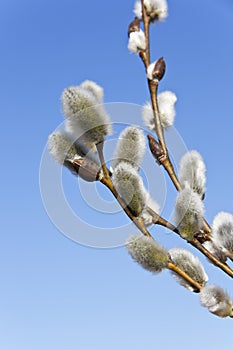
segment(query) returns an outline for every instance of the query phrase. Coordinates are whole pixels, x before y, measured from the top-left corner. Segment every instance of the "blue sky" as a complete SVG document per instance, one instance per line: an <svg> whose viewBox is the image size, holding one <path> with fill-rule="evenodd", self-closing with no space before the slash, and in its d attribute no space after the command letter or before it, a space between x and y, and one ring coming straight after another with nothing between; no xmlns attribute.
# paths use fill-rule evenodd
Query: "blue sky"
<svg viewBox="0 0 233 350"><path fill-rule="evenodd" d="M1 112L2 116L1 157L3 164L1 173L2 221L2 242L0 250L0 273L1 279L0 300L0 348L6 350L73 350L138 349L150 347L176 348L193 350L200 346L226 350L231 344L232 320L216 318L199 306L198 296L177 285L167 272L155 277L132 262L124 248L106 249L95 249L78 244L66 238L51 222L43 206L38 182L41 157L49 135L63 120L60 103L61 92L67 86L80 83L85 79L94 80L105 88L105 102L121 102L142 105L148 97L144 70L139 59L127 51L127 27L132 18L133 1L93 1L85 2L70 0L44 0L24 1L2 0L0 6L1 66ZM233 27L232 23L233 7L231 0L183 0L175 1L169 0L169 16L166 22L152 28L152 58L165 57L167 64L167 73L161 84L161 91L169 89L175 92L178 98L175 128L184 140L188 149L197 149L204 157L208 171L208 183L206 201L206 218L210 223L220 210L232 212L232 133ZM79 193L76 179L65 172L63 177L65 192L73 208L83 215L88 212L84 202L79 206ZM233 296L232 281L200 257L209 276L210 283L222 285ZM187 247L186 243L171 234L156 228L152 232L167 249L176 246ZM166 178L167 198L164 215L170 212L176 193ZM105 215L106 225L124 223L128 221L122 216ZM98 213L90 212L90 222L102 225ZM99 189L101 196L111 201L110 195Z"/></svg>

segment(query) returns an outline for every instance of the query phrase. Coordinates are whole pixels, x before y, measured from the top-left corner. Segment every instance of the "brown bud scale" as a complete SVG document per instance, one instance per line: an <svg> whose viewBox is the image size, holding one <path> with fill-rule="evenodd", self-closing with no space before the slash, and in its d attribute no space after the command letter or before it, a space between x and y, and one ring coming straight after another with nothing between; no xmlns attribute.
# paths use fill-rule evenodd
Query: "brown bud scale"
<svg viewBox="0 0 233 350"><path fill-rule="evenodd" d="M149 142L149 147L152 154L158 163L161 164L164 157L164 153L161 146L160 145L150 134L147 135Z"/></svg>
<svg viewBox="0 0 233 350"><path fill-rule="evenodd" d="M140 31L140 20L137 18L136 18L129 24L128 29L128 35L129 37L131 33L136 31Z"/></svg>
<svg viewBox="0 0 233 350"><path fill-rule="evenodd" d="M161 58L159 58L155 64L152 74L152 78L155 79L159 80L160 81L163 77L165 73L166 69L166 64L162 56Z"/></svg>
<svg viewBox="0 0 233 350"><path fill-rule="evenodd" d="M100 168L97 164L90 160L85 158L77 158L79 159L74 159L72 162L72 164L78 176L79 176L86 181L91 182L99 180Z"/></svg>

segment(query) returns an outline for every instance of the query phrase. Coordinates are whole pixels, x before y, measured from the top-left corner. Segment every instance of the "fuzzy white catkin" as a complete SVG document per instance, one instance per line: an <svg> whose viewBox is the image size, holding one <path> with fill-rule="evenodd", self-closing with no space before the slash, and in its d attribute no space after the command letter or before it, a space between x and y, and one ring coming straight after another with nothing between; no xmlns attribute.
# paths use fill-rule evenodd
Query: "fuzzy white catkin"
<svg viewBox="0 0 233 350"><path fill-rule="evenodd" d="M79 142L74 142L73 138L68 134L61 131L55 131L49 136L48 141L48 148L50 153L54 159L56 161L70 170L73 174L82 178L86 181L91 182L101 178L102 174L100 170L100 166L98 161L94 155L89 149ZM75 165L74 162L77 164L78 161L81 161L80 166Z"/></svg>
<svg viewBox="0 0 233 350"><path fill-rule="evenodd" d="M176 95L173 92L169 91L165 91L159 94L158 95L158 105L160 116L162 126L166 129L174 124L175 114L176 116L175 105L177 99ZM154 115L153 112L152 107L150 102L148 101L143 107L142 112L142 116L144 123L150 130L155 131Z"/></svg>
<svg viewBox="0 0 233 350"><path fill-rule="evenodd" d="M210 241L207 241L203 243L203 246L213 255L220 261L224 263L226 262L227 258L227 257L224 252L223 252L221 248L217 247L214 242ZM209 260L211 263L213 262Z"/></svg>
<svg viewBox="0 0 233 350"><path fill-rule="evenodd" d="M150 16L152 21L158 20L159 21L163 21L168 15L168 8L167 1L165 0L144 0L144 4L146 8L147 12ZM137 18L141 19L142 17L142 10L141 1L139 0L135 2L134 9L134 14L135 14Z"/></svg>
<svg viewBox="0 0 233 350"><path fill-rule="evenodd" d="M206 167L202 157L197 151L193 150L194 151L187 152L181 159L179 169L179 177L180 183L182 188L185 188L187 184L197 193L202 197L204 195L206 188Z"/></svg>
<svg viewBox="0 0 233 350"><path fill-rule="evenodd" d="M135 54L139 53L141 51L146 49L146 41L144 32L140 29L139 31L135 31L130 33L129 37L128 46L129 51L130 51Z"/></svg>
<svg viewBox="0 0 233 350"><path fill-rule="evenodd" d="M147 202L148 194L144 187L142 179L135 168L130 164L125 162L121 162L114 170L112 178L113 183L121 197L123 198L125 202L129 207L135 216L139 216L143 210L146 206Z"/></svg>
<svg viewBox="0 0 233 350"><path fill-rule="evenodd" d="M186 250L181 248L174 248L170 250L169 251L169 252L172 262L188 275L190 277L195 281L199 283L202 287L203 286L207 283L208 279L208 277L201 263L198 258L193 255L193 254ZM180 284L189 290L194 291L193 287L185 280L180 276L174 272L171 273L175 277L179 284Z"/></svg>
<svg viewBox="0 0 233 350"><path fill-rule="evenodd" d="M159 214L161 210L159 205L148 193L147 205L148 206L144 208L140 216L141 216L145 225L145 226L149 226L149 225L153 224L153 217L150 213L148 209L148 207L152 209L155 213Z"/></svg>
<svg viewBox="0 0 233 350"><path fill-rule="evenodd" d="M212 240L216 246L222 250L229 258L233 259L233 215L229 213L223 212L219 212L216 216L213 221L212 230Z"/></svg>
<svg viewBox="0 0 233 350"><path fill-rule="evenodd" d="M111 123L108 115L105 110L103 106L98 104L96 99L92 92L89 91L78 86L71 86L63 91L61 100L64 114L66 117L66 130L71 133L84 142L96 144L104 141L106 135L111 134Z"/></svg>
<svg viewBox="0 0 233 350"><path fill-rule="evenodd" d="M119 137L115 152L113 157L112 166L113 170L120 162L124 161L130 164L137 169L139 168L143 158L145 152L146 146L146 142L145 137L142 130L134 126L130 126L123 130L119 136Z"/></svg>
<svg viewBox="0 0 233 350"><path fill-rule="evenodd" d="M229 295L221 288L217 286L214 285L210 285L203 288L200 293L200 299L201 305L205 307L212 313L218 316L223 318L224 317L233 316L233 314L232 310L233 304L231 299Z"/></svg>
<svg viewBox="0 0 233 350"><path fill-rule="evenodd" d="M73 143L72 139L67 135L60 131L56 131L49 135L48 142L48 148L50 153L54 159L56 161L62 165L65 163L63 162L67 159L72 160L80 155L78 155L78 151L77 149Z"/></svg>
<svg viewBox="0 0 233 350"><path fill-rule="evenodd" d="M204 206L200 196L196 193L190 188L186 188L181 190L178 194L175 205L175 218L176 224L180 232L181 236L187 240L191 240L193 238L194 234L198 232L202 228L203 222L202 217L204 213Z"/></svg>
<svg viewBox="0 0 233 350"><path fill-rule="evenodd" d="M154 78L153 79L153 74L154 68L158 60L157 60L153 62L148 66L147 71L147 77L149 80L153 80Z"/></svg>
<svg viewBox="0 0 233 350"><path fill-rule="evenodd" d="M103 101L103 88L93 81L88 80L84 80L80 85L81 88L86 90L90 92L91 92L98 102L98 103L102 103Z"/></svg>
<svg viewBox="0 0 233 350"><path fill-rule="evenodd" d="M162 271L166 267L169 260L169 255L166 249L159 244L151 238L141 235L131 235L126 242L126 248L133 259L145 269L154 273L158 273Z"/></svg>

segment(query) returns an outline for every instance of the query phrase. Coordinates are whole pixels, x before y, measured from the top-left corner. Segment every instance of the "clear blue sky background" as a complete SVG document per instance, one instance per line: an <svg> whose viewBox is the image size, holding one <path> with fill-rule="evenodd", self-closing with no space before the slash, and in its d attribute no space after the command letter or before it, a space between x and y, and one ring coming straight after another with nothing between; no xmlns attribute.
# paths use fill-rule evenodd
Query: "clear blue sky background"
<svg viewBox="0 0 233 350"><path fill-rule="evenodd" d="M0 349L5 350L88 350L166 348L190 349L206 348L227 350L232 344L232 319L221 320L199 306L198 296L177 285L167 272L154 277L131 261L124 248L110 249L93 249L76 244L59 233L50 221L42 205L38 182L40 159L48 136L62 120L59 97L63 88L88 78L96 81L105 88L105 101L143 104L148 96L144 71L140 60L127 51L127 27L132 18L133 1L119 0L115 2L103 1L55 0L2 0L0 6L0 32L1 52L0 59L1 113L1 190L2 236L0 250ZM169 0L169 16L166 22L153 28L152 49L154 59L164 55L168 69L160 89L172 89L178 96L176 127L190 149L198 149L205 158L208 170L208 188L206 200L206 217L211 222L215 214L221 210L232 212L232 160L233 96L232 92L233 70L233 5L231 0ZM233 297L232 281L208 263L201 256L211 283L216 283L225 287ZM169 248L173 246L186 246L185 242L160 230L155 230L161 243ZM75 193L74 180L70 175L70 191ZM175 191L168 184L168 188L174 197ZM105 217L112 222L113 218Z"/></svg>

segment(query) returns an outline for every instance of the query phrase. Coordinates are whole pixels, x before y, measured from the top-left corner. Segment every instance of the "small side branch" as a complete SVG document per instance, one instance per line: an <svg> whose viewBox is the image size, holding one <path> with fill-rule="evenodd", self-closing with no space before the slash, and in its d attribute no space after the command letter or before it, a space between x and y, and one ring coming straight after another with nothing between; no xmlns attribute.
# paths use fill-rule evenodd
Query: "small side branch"
<svg viewBox="0 0 233 350"><path fill-rule="evenodd" d="M174 263L170 262L169 261L167 268L172 271L179 275L181 277L186 281L193 287L194 291L194 292L199 293L201 291L202 287L199 283L194 280L182 270L177 266Z"/></svg>
<svg viewBox="0 0 233 350"><path fill-rule="evenodd" d="M229 265L220 261L212 254L195 238L194 238L190 241L186 241L197 249L210 260L213 264L219 268L232 278L233 278L233 271ZM153 211L152 209L148 207L147 209L152 216L153 218L153 223L167 228L177 234L182 238L179 231L177 227L176 227L171 223L166 220Z"/></svg>

